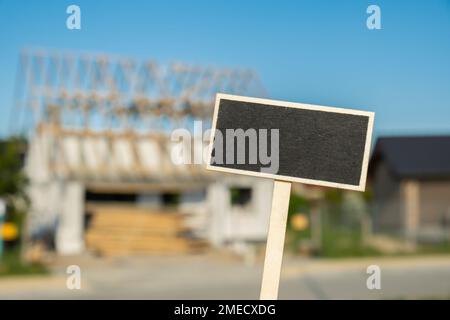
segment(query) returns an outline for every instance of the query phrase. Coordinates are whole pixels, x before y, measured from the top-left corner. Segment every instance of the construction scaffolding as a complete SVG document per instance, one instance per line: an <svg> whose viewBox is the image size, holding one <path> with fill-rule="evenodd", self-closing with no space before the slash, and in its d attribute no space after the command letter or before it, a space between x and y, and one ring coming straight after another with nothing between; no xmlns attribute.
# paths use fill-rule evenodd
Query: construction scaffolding
<svg viewBox="0 0 450 320"><path fill-rule="evenodd" d="M250 70L223 69L176 63L162 65L152 61L115 57L103 54L81 54L65 53L37 50L25 50L20 54L15 99L16 111L32 116L25 119L24 124L31 128L30 124L51 123L66 127L89 130L102 130L165 131L170 130L194 119L210 119L212 114L212 105L216 92L223 92L233 94L251 94L264 97L265 91L255 73Z"/></svg>
<svg viewBox="0 0 450 320"><path fill-rule="evenodd" d="M86 179L104 175L116 176L117 174L147 177L159 173L166 177L175 171L168 158L170 132L177 128L192 129L193 120L202 120L207 128L210 122L216 92L263 95L264 91L255 73L249 70L237 70L195 66L179 63L163 66L152 61L140 61L103 55L62 53L39 50L26 50L21 53L18 72L14 114L16 127L32 136L45 134L47 143L49 167L52 172L66 176L82 176ZM159 154L163 159L146 159L145 154Z"/></svg>
<svg viewBox="0 0 450 320"><path fill-rule="evenodd" d="M219 186L240 184L258 190L256 184L268 184L247 178L228 179L227 183L221 183L200 164L177 165L173 160L175 144L171 140L171 134L177 127L193 131L194 120L202 120L203 130L209 129L216 92L246 95L265 96L264 89L253 71L196 66L180 63L162 65L153 61L116 57L111 55L62 52L43 50L24 50L20 56L18 69L14 112L14 131L26 133L29 138L29 147L27 155L27 173L30 180L29 192L32 204L29 220L29 234L40 234L43 230L54 229L56 248L60 253L77 253L84 249L86 210L93 207L104 216L106 209L116 204L106 203L103 208L97 203L86 203L86 192L101 194L125 193L139 195L172 192L182 193L182 201L177 211L189 211L190 217L186 222L196 235L217 243L234 236L227 226L218 224L212 220L231 214L229 188ZM265 225L250 219L248 231L251 238L265 237ZM99 217L92 219L101 231L89 236L89 242L98 240L99 232L107 238L112 236L97 222L109 220ZM201 136L192 136L192 140L182 142L196 148L205 149L208 142ZM132 233L124 230L118 243L108 243L104 248L120 247L121 252L127 251L122 238ZM123 208L132 218L142 214L142 210L127 206ZM257 205L252 205L247 210L258 210L255 219L266 212ZM160 206L151 217L156 218L164 206ZM135 241L135 248L149 247L142 244ZM128 218L110 216L119 222ZM146 235L147 239L153 239L154 235ZM169 215L157 221L166 221ZM259 191L253 193L256 200ZM245 240L246 234L238 236ZM262 203L268 202L258 199Z"/></svg>

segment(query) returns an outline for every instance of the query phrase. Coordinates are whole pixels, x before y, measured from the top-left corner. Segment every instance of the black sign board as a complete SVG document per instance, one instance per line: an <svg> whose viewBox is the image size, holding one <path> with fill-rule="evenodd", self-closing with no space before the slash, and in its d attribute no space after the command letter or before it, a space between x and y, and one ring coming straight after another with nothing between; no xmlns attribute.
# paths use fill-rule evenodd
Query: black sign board
<svg viewBox="0 0 450 320"><path fill-rule="evenodd" d="M372 112L270 100L222 94L217 94L215 106L207 168L211 170L269 178L280 180L362 191L365 189L366 178L374 116Z"/></svg>

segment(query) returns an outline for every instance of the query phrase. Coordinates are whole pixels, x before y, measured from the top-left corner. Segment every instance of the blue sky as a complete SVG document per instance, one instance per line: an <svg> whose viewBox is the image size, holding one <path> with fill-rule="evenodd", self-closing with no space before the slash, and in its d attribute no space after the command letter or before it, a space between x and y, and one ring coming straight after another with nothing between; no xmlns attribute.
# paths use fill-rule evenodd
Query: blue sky
<svg viewBox="0 0 450 320"><path fill-rule="evenodd" d="M271 98L316 104L371 110L376 112L375 130L377 134L450 134L450 0L416 1L269 1L136 1L112 0L34 1L0 0L0 136L8 135L16 67L20 49L27 47L39 47L112 53L139 58L153 58L161 62L182 61L193 63L234 67L248 67L257 71ZM71 3L81 6L82 30L68 30L65 24L67 16L66 9ZM382 30L367 30L366 25L366 9L371 3L381 7Z"/></svg>

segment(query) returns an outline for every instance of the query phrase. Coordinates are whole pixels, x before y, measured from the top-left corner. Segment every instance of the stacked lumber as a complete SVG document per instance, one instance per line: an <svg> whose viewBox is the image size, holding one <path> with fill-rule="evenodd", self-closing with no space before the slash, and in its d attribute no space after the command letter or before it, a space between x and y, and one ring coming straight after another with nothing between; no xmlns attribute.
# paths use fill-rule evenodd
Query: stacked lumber
<svg viewBox="0 0 450 320"><path fill-rule="evenodd" d="M91 216L85 236L87 248L100 254L109 256L143 254L182 254L198 252L206 247L205 241L193 238L189 236L189 230L184 223L184 215L177 212L156 211L151 209L128 205L87 204L87 210Z"/></svg>

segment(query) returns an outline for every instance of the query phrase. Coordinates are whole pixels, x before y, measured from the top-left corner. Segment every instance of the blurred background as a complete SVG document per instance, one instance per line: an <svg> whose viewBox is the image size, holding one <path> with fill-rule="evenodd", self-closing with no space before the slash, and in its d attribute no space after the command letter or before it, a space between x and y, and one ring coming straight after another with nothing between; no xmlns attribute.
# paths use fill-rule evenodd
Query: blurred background
<svg viewBox="0 0 450 320"><path fill-rule="evenodd" d="M377 1L381 14L381 30L366 27L368 1L215 2L97 1L0 1L0 299L101 299L105 298L144 299L257 299L259 293L273 182L269 180L207 172L202 164L176 165L173 160L177 145L170 138L175 129L183 128L194 159L207 144L202 135L210 127L215 93L220 92L374 111L376 115L367 190L363 193L293 184L279 298L292 299L450 299L450 61L450 1ZM81 290L68 290L66 269L73 264L81 268ZM381 268L381 289L369 290L366 284L370 264ZM71 4L79 7L79 17L67 9ZM67 25L79 18L79 29Z"/></svg>

